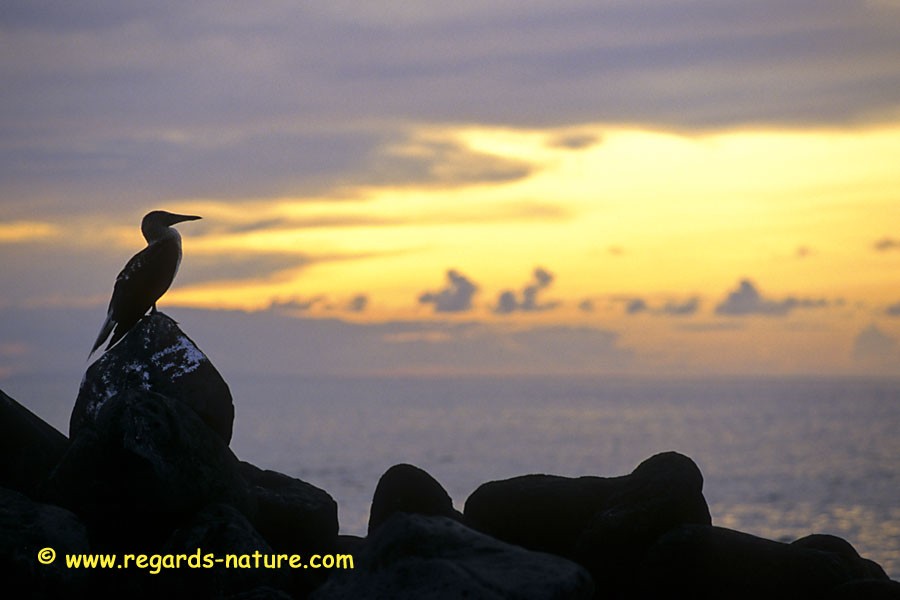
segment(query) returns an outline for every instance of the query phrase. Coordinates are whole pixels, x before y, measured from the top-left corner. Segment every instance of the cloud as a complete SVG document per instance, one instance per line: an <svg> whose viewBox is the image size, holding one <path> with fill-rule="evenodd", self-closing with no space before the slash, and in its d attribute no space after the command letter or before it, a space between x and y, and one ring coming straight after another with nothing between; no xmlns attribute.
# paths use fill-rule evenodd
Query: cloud
<svg viewBox="0 0 900 600"><path fill-rule="evenodd" d="M125 3L102 0L50 4L8 0L3 9L4 51L0 58L4 143L0 147L0 195L22 211L98 203L110 208L144 206L161 198L275 196L330 189L379 175L370 168L388 164L397 177L450 182L511 180L534 167L440 143L418 143L419 156L392 156L391 149L403 146L411 123L470 123L563 128L557 143L575 150L595 142L571 127L588 122L625 122L670 129L733 127L749 124L853 124L891 113L900 102L900 70L896 56L897 20L885 18L884 3L819 2L813 12L806 3L763 0L754 3L700 1L681 6L662 0L633 3L569 0L553 3L462 3L450 10L435 0L407 10L396 3L315 3L255 2L252 9L204 0L188 3Z"/></svg>
<svg viewBox="0 0 900 600"><path fill-rule="evenodd" d="M897 340L885 333L873 323L858 333L854 341L853 348L853 356L857 361L882 366L897 366L900 361L900 347Z"/></svg>
<svg viewBox="0 0 900 600"><path fill-rule="evenodd" d="M553 148L561 148L571 150L582 150L599 144L602 140L600 136L594 133L580 132L567 132L558 135L549 140L548 145Z"/></svg>
<svg viewBox="0 0 900 600"><path fill-rule="evenodd" d="M677 317L694 315L698 310L700 305L700 300L696 297L692 297L680 302L673 300L669 300L662 305L657 307L652 307L645 299L638 297L625 299L625 310L626 314L633 315L644 313L666 316L673 316Z"/></svg>
<svg viewBox="0 0 900 600"><path fill-rule="evenodd" d="M900 317L900 302L895 303L889 306L885 309L885 314L889 316L896 317Z"/></svg>
<svg viewBox="0 0 900 600"><path fill-rule="evenodd" d="M326 300L325 296L321 295L306 299L297 296L285 299L276 299L271 301L268 307L269 311L295 315L308 312L318 305L324 304Z"/></svg>
<svg viewBox="0 0 900 600"><path fill-rule="evenodd" d="M672 301L668 301L659 311L660 313L675 316L687 316L695 314L698 310L700 305L700 300L696 297L692 297L682 302Z"/></svg>
<svg viewBox="0 0 900 600"><path fill-rule="evenodd" d="M505 290L500 293L493 311L498 314L509 314L517 311L530 312L550 310L557 307L559 303L554 301L541 303L537 296L552 284L555 276L545 269L538 267L533 270L533 281L525 286L521 293L521 298L517 297L516 293L510 290Z"/></svg>
<svg viewBox="0 0 900 600"><path fill-rule="evenodd" d="M641 313L646 312L649 308L645 300L641 298L635 298L630 300L626 304L626 313L632 315Z"/></svg>
<svg viewBox="0 0 900 600"><path fill-rule="evenodd" d="M367 295L363 294L358 294L351 298L347 303L346 308L349 312L360 313L365 311L369 303L369 299Z"/></svg>
<svg viewBox="0 0 900 600"><path fill-rule="evenodd" d="M884 237L873 244L873 248L877 251L881 252L885 252L900 249L900 240L893 238L888 237Z"/></svg>
<svg viewBox="0 0 900 600"><path fill-rule="evenodd" d="M458 142L447 139L421 139L413 137L381 149L371 165L366 168L365 182L369 185L383 183L422 184L442 186L454 186L481 183L494 183L507 182L525 178L534 172L534 166L530 163L472 150Z"/></svg>
<svg viewBox="0 0 900 600"><path fill-rule="evenodd" d="M473 297L478 290L478 286L456 270L451 269L446 272L447 286L436 292L424 292L418 297L419 304L433 304L435 313L442 313L465 312L471 310Z"/></svg>
<svg viewBox="0 0 900 600"><path fill-rule="evenodd" d="M743 279L739 283L737 288L729 293L726 299L719 303L715 309L715 314L730 316L764 315L769 316L784 316L798 308L820 308L828 306L829 302L824 299L801 299L790 297L780 300L769 299L762 296L753 282L748 279Z"/></svg>
<svg viewBox="0 0 900 600"><path fill-rule="evenodd" d="M232 251L224 251L213 254L193 252L185 256L177 279L179 286L185 286L213 282L234 282L244 280L263 280L270 279L280 273L305 267L315 262L322 262L322 260L298 254L278 253L252 253Z"/></svg>

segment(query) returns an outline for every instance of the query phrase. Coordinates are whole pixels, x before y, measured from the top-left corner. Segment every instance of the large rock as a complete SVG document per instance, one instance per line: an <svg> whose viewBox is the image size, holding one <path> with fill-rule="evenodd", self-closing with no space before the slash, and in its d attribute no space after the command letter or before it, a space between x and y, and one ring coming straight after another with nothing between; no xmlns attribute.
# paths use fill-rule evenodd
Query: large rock
<svg viewBox="0 0 900 600"><path fill-rule="evenodd" d="M180 554L195 555L200 562L207 557L213 560L226 559L232 554L235 564L216 563L210 568L189 569L185 568L166 570L162 575L162 589L169 597L218 598L250 592L261 587L283 591L291 588L292 574L286 562L279 568L275 562L268 563L274 568L266 567L266 560L274 558L275 552L242 514L229 505L217 504L205 508L172 534L163 549L164 554L176 555Z"/></svg>
<svg viewBox="0 0 900 600"><path fill-rule="evenodd" d="M666 533L649 549L639 574L634 583L638 598L685 597L699 600L727 598L737 600L765 598L775 600L809 600L825 598L840 586L855 579L854 570L840 557L830 552L760 538L749 534L712 526L686 525Z"/></svg>
<svg viewBox="0 0 900 600"><path fill-rule="evenodd" d="M170 532L176 523L211 503L229 503L251 516L255 509L247 484L239 473L238 461L221 439L183 402L141 389L126 389L106 401L95 418L81 429L47 483L47 496L80 516L106 542L131 544L135 551L147 552Z"/></svg>
<svg viewBox="0 0 900 600"><path fill-rule="evenodd" d="M475 490L465 502L464 515L466 523L476 529L499 539L531 549L567 556L573 556L576 542L591 518L604 507L623 479L591 476L572 478L552 475L534 474L485 483Z"/></svg>
<svg viewBox="0 0 900 600"><path fill-rule="evenodd" d="M878 579L865 579L852 581L841 585L836 588L826 597L822 600L900 600L900 582L890 580Z"/></svg>
<svg viewBox="0 0 900 600"><path fill-rule="evenodd" d="M668 452L653 456L640 464L628 477L623 479L619 489L607 499L607 506L592 518L576 543L576 558L582 564L587 566L599 588L616 592L633 577L646 551L661 535L682 524L711 525L711 516L702 491L703 479L700 470L690 458L674 452Z"/></svg>
<svg viewBox="0 0 900 600"><path fill-rule="evenodd" d="M68 446L68 438L0 390L0 486L20 491L34 498L37 490L61 458Z"/></svg>
<svg viewBox="0 0 900 600"><path fill-rule="evenodd" d="M602 548L597 537L601 532L614 533L618 542L630 543L629 535L636 535L635 545L643 548L652 538L681 523L710 523L709 511L702 493L702 475L692 460L673 451L653 456L642 463L629 475L609 478L590 476L571 478L548 475L529 475L483 484L466 501L464 513L467 523L477 529L502 540L536 550L555 553L563 556L593 559L593 554ZM585 534L591 524L597 532Z"/></svg>
<svg viewBox="0 0 900 600"><path fill-rule="evenodd" d="M402 512L434 516L443 516L460 520L462 515L454 509L450 496L437 480L424 470L409 464L400 464L390 467L380 478L373 496L368 525L369 534L396 512Z"/></svg>
<svg viewBox="0 0 900 600"><path fill-rule="evenodd" d="M861 557L856 549L847 541L837 536L826 534L812 534L791 542L791 546L813 549L830 553L843 562L853 575L855 579L878 580L889 580L888 576L882 567L874 561Z"/></svg>
<svg viewBox="0 0 900 600"><path fill-rule="evenodd" d="M89 571L66 568L65 554L84 554L90 551L87 530L74 514L59 507L37 503L15 491L0 488L0 579L3 587L18 598L80 598L86 593ZM38 553L47 548L53 549L56 554L55 560L45 565L38 561Z"/></svg>
<svg viewBox="0 0 900 600"><path fill-rule="evenodd" d="M396 513L374 531L359 554L354 556L354 569L333 572L328 582L311 597L318 600L356 600L360 598L382 598L419 600L459 598L476 598L485 600L538 599L542 600L592 598L593 586L588 573L571 561L547 554L528 551L481 534L450 518Z"/></svg>
<svg viewBox="0 0 900 600"><path fill-rule="evenodd" d="M70 437L74 438L82 428L96 420L102 407L112 398L127 389L139 389L154 392L182 402L191 407L210 428L228 445L231 439L234 416L232 397L227 384L206 356L187 335L183 333L174 320L162 313L156 312L143 317L118 344L105 353L89 367L82 381L70 421Z"/></svg>
<svg viewBox="0 0 900 600"><path fill-rule="evenodd" d="M270 470L263 470L249 463L241 462L239 466L240 473L249 484L258 509L254 522L256 528L276 551L301 554L330 552L336 547L339 527L336 502L328 493L304 481Z"/></svg>

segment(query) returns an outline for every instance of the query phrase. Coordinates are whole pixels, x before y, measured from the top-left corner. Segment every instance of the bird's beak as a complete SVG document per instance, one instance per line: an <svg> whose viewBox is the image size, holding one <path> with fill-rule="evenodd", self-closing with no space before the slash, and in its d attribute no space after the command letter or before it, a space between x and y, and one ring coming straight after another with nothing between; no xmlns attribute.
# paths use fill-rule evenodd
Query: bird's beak
<svg viewBox="0 0 900 600"><path fill-rule="evenodd" d="M171 214L171 224L174 224L186 221L190 221L202 219L200 216L189 215Z"/></svg>

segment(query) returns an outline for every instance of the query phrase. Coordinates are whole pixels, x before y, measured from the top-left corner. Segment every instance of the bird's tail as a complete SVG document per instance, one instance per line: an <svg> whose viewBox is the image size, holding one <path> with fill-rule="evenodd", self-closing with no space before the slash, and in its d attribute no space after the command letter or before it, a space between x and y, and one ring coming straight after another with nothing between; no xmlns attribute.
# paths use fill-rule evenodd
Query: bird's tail
<svg viewBox="0 0 900 600"><path fill-rule="evenodd" d="M102 326L98 336L88 356L88 359L98 349L109 336L116 324L116 322L112 319L112 315L108 313L107 317Z"/></svg>

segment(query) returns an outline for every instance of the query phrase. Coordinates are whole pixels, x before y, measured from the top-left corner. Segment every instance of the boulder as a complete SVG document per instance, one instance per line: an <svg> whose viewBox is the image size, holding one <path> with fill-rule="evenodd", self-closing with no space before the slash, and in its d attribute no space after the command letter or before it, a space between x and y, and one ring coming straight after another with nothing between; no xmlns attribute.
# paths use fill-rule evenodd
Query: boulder
<svg viewBox="0 0 900 600"><path fill-rule="evenodd" d="M841 585L834 589L824 600L900 600L900 582L882 579L864 579L849 582Z"/></svg>
<svg viewBox="0 0 900 600"><path fill-rule="evenodd" d="M606 553L600 535L615 534L617 542L633 544L632 555L656 536L681 523L710 523L708 507L702 493L702 475L691 459L674 452L666 452L647 459L628 475L608 478L593 476L573 478L548 475L529 475L483 484L466 501L464 513L467 524L499 539L531 549L592 561L597 553ZM588 531L589 524L593 526L593 532Z"/></svg>
<svg viewBox="0 0 900 600"><path fill-rule="evenodd" d="M128 388L108 399L94 419L83 426L49 479L45 490L48 498L78 514L105 543L131 545L136 552L147 552L164 539L179 521L189 517L208 504L219 502L231 504L250 516L256 511L247 484L239 473L238 461L218 435L206 426L187 404L150 391Z"/></svg>
<svg viewBox="0 0 900 600"><path fill-rule="evenodd" d="M703 480L700 470L690 458L674 452L668 452L656 455L644 461L627 477L622 480L619 489L607 499L607 506L592 518L576 542L576 559L589 569L599 589L618 590L633 577L648 548L664 533L682 524L711 525L711 516L702 492Z"/></svg>
<svg viewBox="0 0 900 600"><path fill-rule="evenodd" d="M0 488L0 575L4 588L14 593L16 598L78 598L86 595L89 571L81 569L68 569L65 562L65 554L84 554L90 551L88 536L85 526L74 514L59 507L38 503L16 491ZM50 547L57 553L52 563L44 565L38 559L38 552Z"/></svg>
<svg viewBox="0 0 900 600"><path fill-rule="evenodd" d="M888 576L882 567L874 561L861 557L855 548L847 541L837 536L825 534L812 534L794 541L791 545L798 547L808 548L830 553L843 562L847 568L851 571L856 579L889 580Z"/></svg>
<svg viewBox="0 0 900 600"><path fill-rule="evenodd" d="M647 552L638 574L632 583L637 598L687 597L699 600L728 598L737 600L765 598L775 600L811 600L824 598L840 586L853 580L854 574L844 561L833 553L770 540L723 528L700 525L684 525L663 535Z"/></svg>
<svg viewBox="0 0 900 600"><path fill-rule="evenodd" d="M35 498L38 489L64 454L68 446L68 438L0 390L0 460L0 486L20 491Z"/></svg>
<svg viewBox="0 0 900 600"><path fill-rule="evenodd" d="M373 498L368 525L369 534L396 512L402 512L433 516L443 516L459 520L462 516L453 506L450 496L437 480L424 470L409 464L397 464L388 469L379 480Z"/></svg>
<svg viewBox="0 0 900 600"><path fill-rule="evenodd" d="M292 573L286 563L279 568L272 561L266 566L266 559L272 559L275 552L244 516L230 505L214 504L205 508L173 533L162 549L165 554L195 556L198 563L202 565L205 559L233 560L233 564L217 563L211 567L166 569L161 574L161 588L168 597L219 598L249 592L262 587L282 591L292 588Z"/></svg>
<svg viewBox="0 0 900 600"><path fill-rule="evenodd" d="M576 564L563 558L543 553L532 552L497 540L468 528L456 521L446 517L420 515L398 512L376 528L354 560L354 569L333 572L328 582L313 594L312 598L320 600L355 600L359 598L382 598L420 600L451 598L571 600L592 598L593 586L588 573Z"/></svg>
<svg viewBox="0 0 900 600"><path fill-rule="evenodd" d="M136 389L154 392L183 402L197 413L203 422L227 444L231 441L234 416L232 397L228 385L206 356L188 336L183 333L174 320L159 311L143 317L118 344L106 352L88 368L82 381L70 421L70 437L74 439L82 428L96 420L103 406L124 390Z"/></svg>
<svg viewBox="0 0 900 600"><path fill-rule="evenodd" d="M247 462L241 462L239 466L240 473L248 483L258 509L253 522L256 528L270 545L278 552L305 554L330 552L336 547L339 527L336 502L328 493L304 481L270 470L263 470Z"/></svg>
<svg viewBox="0 0 900 600"><path fill-rule="evenodd" d="M542 474L533 474L483 484L474 491L465 502L464 511L465 522L473 528L501 540L535 550L573 557L575 544L592 516L602 509L623 479L586 476L574 478Z"/></svg>

